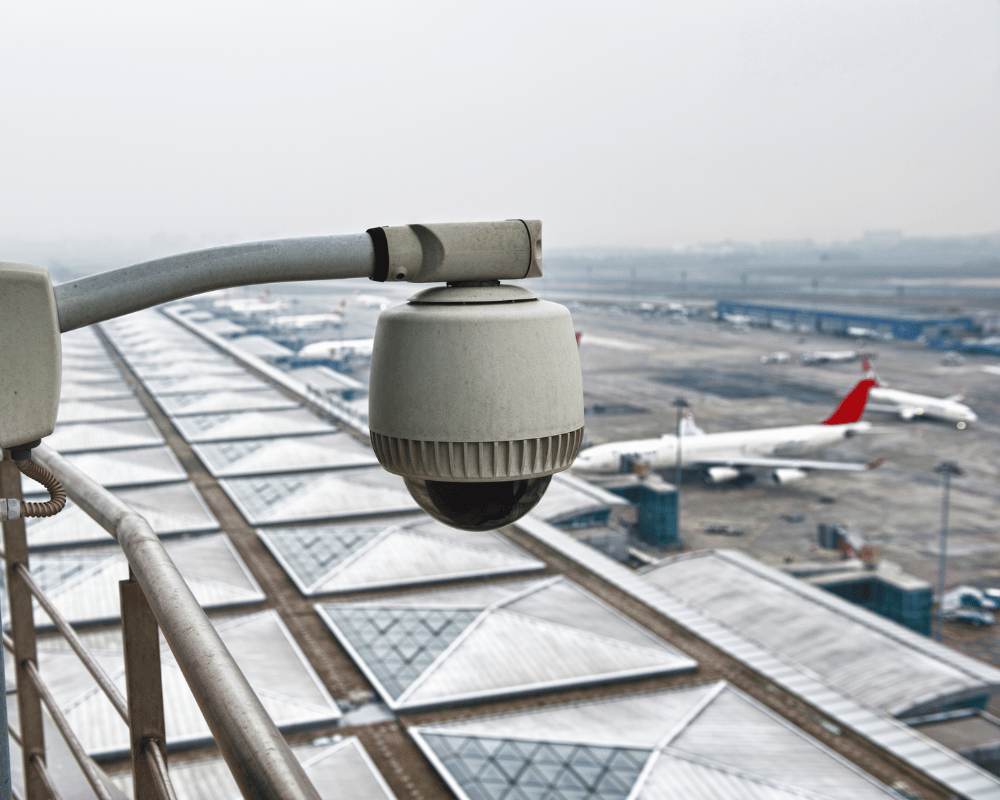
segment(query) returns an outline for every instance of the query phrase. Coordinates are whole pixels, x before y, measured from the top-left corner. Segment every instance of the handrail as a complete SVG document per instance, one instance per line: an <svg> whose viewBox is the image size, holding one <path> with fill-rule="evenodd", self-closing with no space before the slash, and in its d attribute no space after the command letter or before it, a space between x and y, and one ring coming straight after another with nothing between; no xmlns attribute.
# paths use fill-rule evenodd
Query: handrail
<svg viewBox="0 0 1000 800"><path fill-rule="evenodd" d="M63 483L70 498L118 541L231 772L244 797L265 800L320 800L319 795L202 609L146 520L51 448L43 444L34 449L32 457L52 472Z"/></svg>
<svg viewBox="0 0 1000 800"><path fill-rule="evenodd" d="M14 574L20 578L51 619L55 626L92 676L124 721L128 724L128 714L126 701L109 676L82 642L67 621L58 611L34 580L29 571L20 564L15 564L13 568Z"/></svg>

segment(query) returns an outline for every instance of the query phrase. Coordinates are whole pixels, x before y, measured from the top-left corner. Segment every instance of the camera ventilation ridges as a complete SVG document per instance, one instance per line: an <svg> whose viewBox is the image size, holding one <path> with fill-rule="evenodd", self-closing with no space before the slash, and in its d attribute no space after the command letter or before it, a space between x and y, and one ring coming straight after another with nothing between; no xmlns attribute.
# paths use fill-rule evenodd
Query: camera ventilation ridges
<svg viewBox="0 0 1000 800"><path fill-rule="evenodd" d="M543 476L566 469L572 464L581 446L584 431L582 427L574 431L541 438L486 442L438 442L404 439L371 432L371 442L379 461L387 471L407 477L446 481L510 480Z"/></svg>

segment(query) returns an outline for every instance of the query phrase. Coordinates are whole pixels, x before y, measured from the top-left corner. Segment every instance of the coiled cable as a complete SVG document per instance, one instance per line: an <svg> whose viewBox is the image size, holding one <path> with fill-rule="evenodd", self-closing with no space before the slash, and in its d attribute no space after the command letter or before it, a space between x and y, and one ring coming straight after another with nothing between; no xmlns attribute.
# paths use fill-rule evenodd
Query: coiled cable
<svg viewBox="0 0 1000 800"><path fill-rule="evenodd" d="M47 469L29 458L15 460L14 463L21 473L27 477L39 483L49 492L50 500L42 503L26 502L21 502L21 517L46 517L54 515L64 508L66 501L66 492L60 481Z"/></svg>

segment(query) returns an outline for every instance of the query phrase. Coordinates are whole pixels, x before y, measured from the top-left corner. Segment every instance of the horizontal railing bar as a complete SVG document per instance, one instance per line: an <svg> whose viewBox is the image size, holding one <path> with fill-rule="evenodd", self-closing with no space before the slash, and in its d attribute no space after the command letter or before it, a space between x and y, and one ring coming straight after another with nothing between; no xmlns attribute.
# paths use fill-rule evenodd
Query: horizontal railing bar
<svg viewBox="0 0 1000 800"><path fill-rule="evenodd" d="M100 800L114 800L107 789L97 772L98 768L87 754L77 738L50 691L39 674L36 665L30 661L25 661L24 669L50 714L64 740L71 751L91 787Z"/></svg>
<svg viewBox="0 0 1000 800"><path fill-rule="evenodd" d="M244 797L265 800L320 800L319 795L188 586L145 519L49 447L43 444L34 449L34 457L63 483L71 500L117 539L145 595L162 632L204 716L226 762Z"/></svg>
<svg viewBox="0 0 1000 800"><path fill-rule="evenodd" d="M117 712L127 724L128 720L127 702L108 675L83 643L69 624L54 606L34 580L29 571L21 564L14 564L14 572L24 583L48 615L57 629L61 633L88 671L94 678Z"/></svg>
<svg viewBox="0 0 1000 800"><path fill-rule="evenodd" d="M55 786L47 769L43 760L34 754L30 759L30 763L39 775L46 789L53 800L62 800L62 797Z"/></svg>
<svg viewBox="0 0 1000 800"><path fill-rule="evenodd" d="M177 796L170 781L166 762L161 749L153 739L147 739L144 748L146 757L151 765L151 773L153 777L153 781L162 800L178 800Z"/></svg>

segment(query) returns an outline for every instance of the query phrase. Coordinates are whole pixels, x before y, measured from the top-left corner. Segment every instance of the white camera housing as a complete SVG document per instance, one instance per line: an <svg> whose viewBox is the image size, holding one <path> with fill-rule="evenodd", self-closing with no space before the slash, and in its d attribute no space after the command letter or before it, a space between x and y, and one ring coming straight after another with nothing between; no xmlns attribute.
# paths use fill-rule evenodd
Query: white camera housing
<svg viewBox="0 0 1000 800"><path fill-rule="evenodd" d="M0 341L2 345L0 372L0 448L9 449L31 444L50 434L55 427L60 393L61 371L60 332L53 289L48 271L43 268L26 264L0 263Z"/></svg>
<svg viewBox="0 0 1000 800"><path fill-rule="evenodd" d="M473 531L499 527L521 517L537 502L553 474L569 467L580 449L584 424L581 370L570 313L565 307L544 301L523 288L488 282L427 289L411 298L408 304L382 312L376 330L370 379L369 424L372 446L385 470L403 476L411 493L425 511L451 526Z"/></svg>

